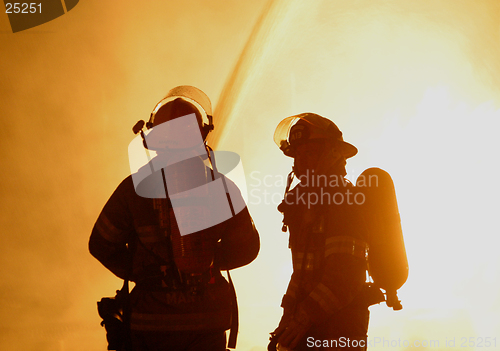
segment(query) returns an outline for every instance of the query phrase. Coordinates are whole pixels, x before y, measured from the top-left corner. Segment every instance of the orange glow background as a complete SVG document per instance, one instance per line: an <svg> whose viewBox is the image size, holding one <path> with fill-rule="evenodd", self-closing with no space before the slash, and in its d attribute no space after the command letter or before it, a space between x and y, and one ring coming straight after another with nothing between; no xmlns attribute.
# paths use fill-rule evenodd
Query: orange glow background
<svg viewBox="0 0 500 351"><path fill-rule="evenodd" d="M96 301L120 288L122 283L88 254L87 243L94 221L115 187L128 173L127 147L133 136L131 129L138 119L147 119L156 102L171 88L185 83L199 87L209 95L215 108L216 130L210 141L217 149L234 151L241 155L247 183L249 208L261 235L262 249L255 262L232 273L240 304L240 330L237 351L263 351L281 315L280 301L291 272L287 235L281 232L281 215L276 211L291 164L271 141L275 126L286 116L309 111L329 117L342 129L345 139L358 147L360 153L348 162L348 176L353 182L364 169L374 166L386 169L395 181L410 269L409 279L399 293L404 309L396 313L383 305L371 307L369 338L393 343L389 346L376 345L370 349L406 350L405 340L428 350L500 350L500 261L498 250L500 111L500 3L496 0L460 1L374 0L276 1L189 0L178 3L159 1L113 3L82 0L70 13L41 26L12 35L6 14L0 14L1 204L0 269L0 350L74 351L106 350L105 334L97 314Z"/></svg>

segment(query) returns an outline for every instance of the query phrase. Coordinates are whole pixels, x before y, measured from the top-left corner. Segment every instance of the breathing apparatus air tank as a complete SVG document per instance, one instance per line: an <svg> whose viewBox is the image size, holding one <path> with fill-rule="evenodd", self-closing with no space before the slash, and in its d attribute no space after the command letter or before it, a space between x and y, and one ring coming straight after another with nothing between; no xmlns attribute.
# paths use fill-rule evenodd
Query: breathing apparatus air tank
<svg viewBox="0 0 500 351"><path fill-rule="evenodd" d="M390 175L384 170L377 168L369 168L360 175L356 182L356 192L363 194L364 201L361 207L363 216L367 225L369 250L368 259L368 271L373 280L376 287L381 288L386 291L386 305L396 310L401 310L402 306L397 296L397 291L406 282L408 275L408 264L402 231L394 184Z"/></svg>

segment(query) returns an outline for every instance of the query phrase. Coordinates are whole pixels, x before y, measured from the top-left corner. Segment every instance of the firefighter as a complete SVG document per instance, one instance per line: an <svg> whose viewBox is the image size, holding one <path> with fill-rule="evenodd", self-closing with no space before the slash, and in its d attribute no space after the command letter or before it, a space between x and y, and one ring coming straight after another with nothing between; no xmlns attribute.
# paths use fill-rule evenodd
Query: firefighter
<svg viewBox="0 0 500 351"><path fill-rule="evenodd" d="M284 214L284 231L289 230L289 245L292 255L293 272L281 305L284 311L279 325L272 335L269 349L290 350L365 350L369 316L368 305L363 297L366 284L367 255L366 230L354 198L353 187L346 178L346 160L357 153L356 147L344 141L340 129L331 121L314 113L305 113L286 118L279 124L273 138L285 155L294 158L293 170L290 174L284 199L277 209ZM293 176L297 177L300 182L290 191Z"/></svg>
<svg viewBox="0 0 500 351"><path fill-rule="evenodd" d="M206 138L212 127L210 100L202 91L193 87L181 86L173 89L155 107L146 126L150 129L146 136L141 130L148 153L157 155L137 172L123 180L106 203L95 224L89 240L89 252L117 277L136 283L130 294L130 323L132 347L126 348L136 351L148 350L191 351L197 350L214 351L226 351L226 331L237 323L234 289L222 275L220 270L229 270L246 265L256 258L260 246L259 237L246 206L236 206L244 202L234 183L206 165ZM215 180L222 181L230 190L232 215L227 220L211 222L218 209L193 201L182 204L182 197L175 202L173 197L193 188L201 189ZM190 116L189 123L176 123ZM188 131L195 138L186 137ZM165 166L172 158L177 159ZM230 201L223 193L226 202Z"/></svg>

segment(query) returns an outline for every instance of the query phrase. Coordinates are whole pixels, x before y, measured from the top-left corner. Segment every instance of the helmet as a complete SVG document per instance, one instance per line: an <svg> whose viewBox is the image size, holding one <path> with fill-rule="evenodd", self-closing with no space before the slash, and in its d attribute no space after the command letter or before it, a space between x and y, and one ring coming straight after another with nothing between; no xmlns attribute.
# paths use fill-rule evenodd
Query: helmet
<svg viewBox="0 0 500 351"><path fill-rule="evenodd" d="M274 134L274 141L287 157L295 157L295 148L300 144L314 140L320 140L331 141L338 147L345 158L349 158L355 156L358 151L356 147L344 141L340 129L330 120L314 113L303 113L298 115L288 117L282 120L278 125Z"/></svg>
<svg viewBox="0 0 500 351"><path fill-rule="evenodd" d="M166 96L156 105L152 112L149 120L146 124L146 128L150 129L166 121L192 113L195 113L202 132L203 140L205 140L209 132L214 129L212 118L212 110L210 100L206 94L198 88L190 86L179 86L170 90Z"/></svg>

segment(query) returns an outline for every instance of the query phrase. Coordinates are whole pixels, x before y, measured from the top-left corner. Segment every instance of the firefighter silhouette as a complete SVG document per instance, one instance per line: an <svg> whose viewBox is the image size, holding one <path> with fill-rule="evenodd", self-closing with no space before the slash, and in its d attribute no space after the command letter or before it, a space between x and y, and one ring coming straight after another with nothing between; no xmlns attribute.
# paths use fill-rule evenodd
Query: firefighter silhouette
<svg viewBox="0 0 500 351"><path fill-rule="evenodd" d="M286 156L294 158L293 170L289 175L284 199L277 209L283 213L283 231L289 230L289 244L292 254L293 273L281 305L284 311L279 325L272 334L268 350L311 350L315 349L348 350L365 350L369 318L368 306L383 301L385 297L380 288L390 288L391 304L399 308L395 292L406 280L408 269L400 230L386 236L385 241L396 238L402 246L402 254L396 255L389 264L400 267L396 277L379 268L383 255L378 254L373 262L368 260L371 241L379 240L372 233L377 220L385 223L378 215L368 216L380 203L377 198L387 190L374 189L361 183L355 188L345 177L347 159L357 154L357 148L343 140L342 131L331 121L314 113L305 113L289 117L280 122L275 131L274 140ZM366 272L369 266L377 271L382 285L372 282L366 282ZM363 176L382 175L383 171L377 173L367 169ZM290 191L295 176L301 181ZM389 212L394 211L395 202L391 202ZM384 246L378 245L377 250Z"/></svg>
<svg viewBox="0 0 500 351"><path fill-rule="evenodd" d="M220 270L229 270L248 264L256 257L259 250L259 237L247 208L237 187L216 169L211 152L204 141L213 128L210 101L201 90L187 85L173 88L155 107L148 122L139 121L133 131L142 135L129 146L132 174L121 183L108 201L95 224L89 243L90 252L105 266L118 277L134 281L136 285L130 294L130 322L133 350L226 350L225 331L232 328L228 346L235 348L237 326L236 297L233 288L221 274ZM142 129L145 123L148 129L145 133Z"/></svg>

